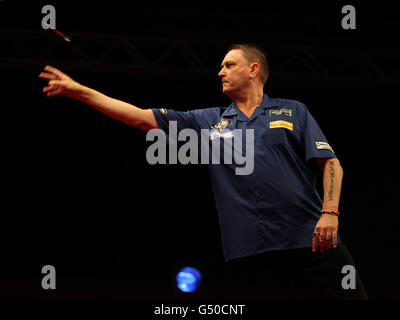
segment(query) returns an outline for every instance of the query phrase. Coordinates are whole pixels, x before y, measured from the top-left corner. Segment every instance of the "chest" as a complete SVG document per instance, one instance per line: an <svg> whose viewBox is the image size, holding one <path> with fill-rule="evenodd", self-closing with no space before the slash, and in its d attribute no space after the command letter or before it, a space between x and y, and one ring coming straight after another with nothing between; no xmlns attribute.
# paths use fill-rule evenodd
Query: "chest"
<svg viewBox="0 0 400 320"><path fill-rule="evenodd" d="M248 136L246 133L253 132L254 140L254 145L259 148L266 146L285 144L300 144L300 129L296 117L290 109L267 110L247 120L241 119L238 117L232 117L229 125L227 125L225 129L233 132L232 137L234 139L238 137L238 133L241 132L241 138Z"/></svg>

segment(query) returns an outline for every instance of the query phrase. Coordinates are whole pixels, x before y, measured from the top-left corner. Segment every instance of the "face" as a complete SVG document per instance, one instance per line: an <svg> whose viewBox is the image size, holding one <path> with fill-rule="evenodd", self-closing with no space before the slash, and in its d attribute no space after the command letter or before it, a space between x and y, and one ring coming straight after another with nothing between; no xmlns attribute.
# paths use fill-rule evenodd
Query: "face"
<svg viewBox="0 0 400 320"><path fill-rule="evenodd" d="M238 49L235 49L228 52L224 58L221 65L221 70L218 74L222 81L222 87L223 93L229 96L244 90L249 86L251 73L251 68L247 60L243 55L242 50Z"/></svg>

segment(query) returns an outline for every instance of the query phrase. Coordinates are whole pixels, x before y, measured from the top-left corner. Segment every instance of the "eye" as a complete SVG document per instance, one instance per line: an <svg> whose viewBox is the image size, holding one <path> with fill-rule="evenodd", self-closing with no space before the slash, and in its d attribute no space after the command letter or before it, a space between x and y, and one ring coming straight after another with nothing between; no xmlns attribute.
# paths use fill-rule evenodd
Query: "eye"
<svg viewBox="0 0 400 320"><path fill-rule="evenodd" d="M221 71L224 67L228 69L230 68L235 64L231 62L228 62L223 65L221 65Z"/></svg>

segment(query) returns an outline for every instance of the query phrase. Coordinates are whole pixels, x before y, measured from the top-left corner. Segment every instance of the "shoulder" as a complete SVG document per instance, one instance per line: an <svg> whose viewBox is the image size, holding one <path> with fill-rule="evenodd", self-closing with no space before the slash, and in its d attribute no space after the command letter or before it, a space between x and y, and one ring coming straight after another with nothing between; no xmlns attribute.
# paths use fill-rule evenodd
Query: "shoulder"
<svg viewBox="0 0 400 320"><path fill-rule="evenodd" d="M213 108L196 109L192 110L194 113L199 115L204 116L220 115L228 108L226 107L211 107Z"/></svg>
<svg viewBox="0 0 400 320"><path fill-rule="evenodd" d="M228 107L212 107L214 108L195 109L190 112L192 112L194 117L203 119L208 120L212 120L219 119L223 113L227 108Z"/></svg>

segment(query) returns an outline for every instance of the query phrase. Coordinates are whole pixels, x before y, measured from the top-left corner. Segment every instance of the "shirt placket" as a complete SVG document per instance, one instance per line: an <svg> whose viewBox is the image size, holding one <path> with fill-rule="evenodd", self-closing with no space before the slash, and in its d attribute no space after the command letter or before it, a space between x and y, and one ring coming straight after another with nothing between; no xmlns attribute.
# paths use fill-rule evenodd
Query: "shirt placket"
<svg viewBox="0 0 400 320"><path fill-rule="evenodd" d="M260 210L262 198L262 184L260 178L260 176L257 171L257 163L256 158L257 150L260 146L257 145L256 123L260 116L261 110L256 110L257 114L255 114L249 119L240 118L239 123L240 127L242 130L242 134L245 135L246 133L246 129L254 129L254 170L252 174L248 176L248 183L249 193L253 196L254 202L254 208L256 216L260 218ZM245 148L245 140L243 140L243 148Z"/></svg>

